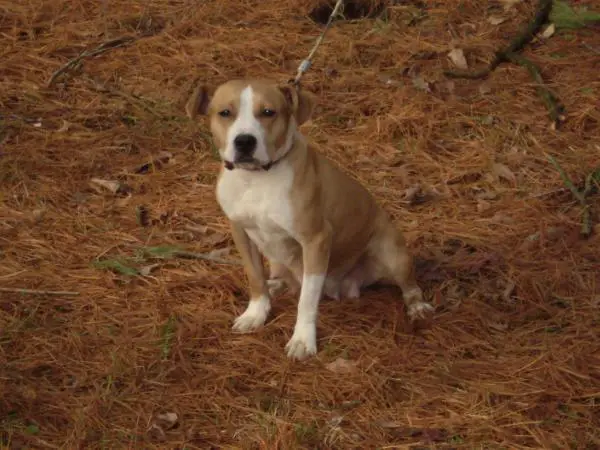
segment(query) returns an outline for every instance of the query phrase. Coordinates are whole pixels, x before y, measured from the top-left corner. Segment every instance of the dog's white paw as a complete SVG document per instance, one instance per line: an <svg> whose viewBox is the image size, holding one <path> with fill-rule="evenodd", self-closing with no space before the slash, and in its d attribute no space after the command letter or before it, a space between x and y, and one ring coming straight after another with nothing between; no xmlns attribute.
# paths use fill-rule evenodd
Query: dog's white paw
<svg viewBox="0 0 600 450"><path fill-rule="evenodd" d="M245 312L235 319L233 327L233 330L239 332L244 333L252 331L264 325L271 307L269 298L263 296L250 301Z"/></svg>
<svg viewBox="0 0 600 450"><path fill-rule="evenodd" d="M428 303L421 301L410 304L408 308L408 314L411 320L415 320L424 319L434 311L434 307Z"/></svg>
<svg viewBox="0 0 600 450"><path fill-rule="evenodd" d="M304 324L300 325L296 325L291 340L286 344L287 356L292 359L302 360L317 353L316 328L315 324Z"/></svg>

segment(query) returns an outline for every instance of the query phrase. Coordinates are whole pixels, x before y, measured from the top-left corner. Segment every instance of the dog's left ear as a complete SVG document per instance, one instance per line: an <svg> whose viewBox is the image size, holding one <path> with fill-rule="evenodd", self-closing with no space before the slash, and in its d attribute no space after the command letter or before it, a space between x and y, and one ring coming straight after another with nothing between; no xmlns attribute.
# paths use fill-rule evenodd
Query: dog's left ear
<svg viewBox="0 0 600 450"><path fill-rule="evenodd" d="M194 90L187 102L185 106L185 110L187 115L190 119L194 119L198 115L203 115L207 114L210 101L215 90L203 84L199 84Z"/></svg>
<svg viewBox="0 0 600 450"><path fill-rule="evenodd" d="M300 87L297 87L289 85L280 86L280 90L281 90L296 119L297 124L301 125L311 118L314 108L315 103L314 96L310 92L301 90Z"/></svg>

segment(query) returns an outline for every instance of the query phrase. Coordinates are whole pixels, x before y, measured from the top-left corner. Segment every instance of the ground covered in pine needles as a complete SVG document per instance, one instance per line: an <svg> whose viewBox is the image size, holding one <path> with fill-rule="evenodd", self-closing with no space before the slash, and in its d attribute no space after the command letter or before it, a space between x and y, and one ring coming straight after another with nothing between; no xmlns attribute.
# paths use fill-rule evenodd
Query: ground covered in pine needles
<svg viewBox="0 0 600 450"><path fill-rule="evenodd" d="M522 54L539 65L544 80L564 106L565 121L556 129L527 69L503 63L486 80L450 79L443 72L461 65L480 69L534 16L535 1L394 1L371 18L335 22L303 82L320 100L314 119L302 128L317 148L363 182L397 221L418 258L419 280L437 310L433 323L416 329L408 325L398 290L383 288L368 290L359 301L323 301L319 321L319 354L306 362L289 362L283 350L294 326L296 299L286 294L277 299L266 327L253 335L235 335L229 329L247 302L246 281L213 192L218 165L205 122L186 119L183 106L196 79L215 84L239 76L265 76L284 83L293 76L323 27L309 18L317 0L91 1L0 1L0 447L5 448L138 448L217 449L521 448L590 449L600 447L600 203L589 174L600 165L600 33L598 28L558 29L534 40ZM582 206L562 180L559 166L581 191L588 176L591 237L582 237ZM98 53L57 71L83 52L99 48ZM594 6L592 0L572 2L574 6Z"/></svg>

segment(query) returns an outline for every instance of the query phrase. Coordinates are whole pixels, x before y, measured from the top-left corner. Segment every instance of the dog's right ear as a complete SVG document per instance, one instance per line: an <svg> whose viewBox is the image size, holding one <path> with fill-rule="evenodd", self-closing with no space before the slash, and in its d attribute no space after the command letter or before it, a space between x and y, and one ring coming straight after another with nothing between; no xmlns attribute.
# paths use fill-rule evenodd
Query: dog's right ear
<svg viewBox="0 0 600 450"><path fill-rule="evenodd" d="M201 84L196 87L186 103L185 108L187 116L191 119L193 119L198 115L203 115L207 114L209 105L214 91L213 89L203 84Z"/></svg>

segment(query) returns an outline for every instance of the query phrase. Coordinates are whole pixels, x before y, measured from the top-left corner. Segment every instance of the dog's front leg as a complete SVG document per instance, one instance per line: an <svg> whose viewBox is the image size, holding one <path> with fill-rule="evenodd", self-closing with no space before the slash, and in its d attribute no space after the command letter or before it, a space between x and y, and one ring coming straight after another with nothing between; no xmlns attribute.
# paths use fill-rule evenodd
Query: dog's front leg
<svg viewBox="0 0 600 450"><path fill-rule="evenodd" d="M317 353L316 327L319 303L322 296L328 268L331 243L331 228L325 223L320 232L301 241L303 253L303 271L296 323L292 337L286 346L288 357L297 359L301 359Z"/></svg>
<svg viewBox="0 0 600 450"><path fill-rule="evenodd" d="M255 243L251 241L247 234L242 227L237 224L232 223L231 229L234 242L242 260L249 283L250 297L249 303L245 312L236 318L233 327L234 331L244 332L248 332L256 329L262 326L265 322L271 307L270 298L265 279L265 272L260 253Z"/></svg>

